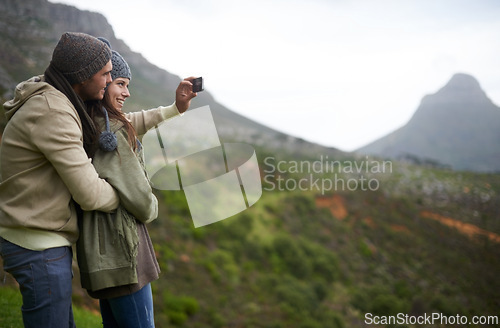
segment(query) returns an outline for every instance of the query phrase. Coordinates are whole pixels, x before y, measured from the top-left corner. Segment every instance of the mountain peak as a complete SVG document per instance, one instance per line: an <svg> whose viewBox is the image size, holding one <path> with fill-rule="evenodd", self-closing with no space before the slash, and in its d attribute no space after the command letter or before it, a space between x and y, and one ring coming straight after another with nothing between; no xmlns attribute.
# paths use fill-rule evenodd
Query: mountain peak
<svg viewBox="0 0 500 328"><path fill-rule="evenodd" d="M449 103L465 103L490 102L482 89L477 79L470 75L462 73L458 73L453 75L449 82L436 93L430 97L436 102L443 101Z"/></svg>
<svg viewBox="0 0 500 328"><path fill-rule="evenodd" d="M468 170L482 172L492 172L500 170L500 151L498 147L500 140L500 108L494 105L481 88L479 82L473 77L467 74L460 73L452 76L448 83L435 93L424 97L420 105L410 120L406 125L390 134L358 150L357 152L393 158L397 158L409 154L418 158L430 159L458 170Z"/></svg>
<svg viewBox="0 0 500 328"><path fill-rule="evenodd" d="M480 84L473 76L463 73L458 73L453 75L449 82L442 89L453 89L454 92L459 91L465 91L469 92L473 90L481 90Z"/></svg>

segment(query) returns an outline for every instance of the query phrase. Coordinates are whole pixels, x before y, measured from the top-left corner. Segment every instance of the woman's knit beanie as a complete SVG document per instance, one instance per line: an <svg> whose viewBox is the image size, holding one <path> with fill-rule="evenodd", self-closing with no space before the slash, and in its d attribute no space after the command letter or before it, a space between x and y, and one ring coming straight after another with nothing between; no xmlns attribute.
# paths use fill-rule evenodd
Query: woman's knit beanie
<svg viewBox="0 0 500 328"><path fill-rule="evenodd" d="M114 80L119 77L131 79L131 72L129 67L127 63L119 53L113 50L112 53L112 62L113 68L111 72L111 76L113 80Z"/></svg>
<svg viewBox="0 0 500 328"><path fill-rule="evenodd" d="M131 71L128 64L124 59L117 51L113 50L112 51L112 55L111 59L113 68L112 69L111 74L112 80L114 80L119 77L131 79ZM110 42L106 39L102 37L97 38L102 41L108 45L111 50L111 47Z"/></svg>
<svg viewBox="0 0 500 328"><path fill-rule="evenodd" d="M61 37L54 50L51 63L63 74L71 85L80 83L89 79L103 68L109 61L112 55L110 47L105 43L94 37L84 33L65 32Z"/></svg>

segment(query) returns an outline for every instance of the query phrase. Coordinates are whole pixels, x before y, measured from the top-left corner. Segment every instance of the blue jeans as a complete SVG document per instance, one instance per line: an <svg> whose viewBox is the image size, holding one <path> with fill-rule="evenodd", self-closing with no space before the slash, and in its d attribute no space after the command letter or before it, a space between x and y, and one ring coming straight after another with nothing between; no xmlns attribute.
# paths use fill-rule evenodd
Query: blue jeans
<svg viewBox="0 0 500 328"><path fill-rule="evenodd" d="M103 328L155 328L154 322L153 303L151 285L148 284L140 290L132 294L114 298L100 300L100 306L103 323Z"/></svg>
<svg viewBox="0 0 500 328"><path fill-rule="evenodd" d="M60 247L52 248L41 251L34 251L23 248L0 237L0 254L3 259L4 270L11 274L19 284L23 302L21 309L24 327L71 328L75 327L73 316L71 300L72 288L72 249L68 247Z"/></svg>

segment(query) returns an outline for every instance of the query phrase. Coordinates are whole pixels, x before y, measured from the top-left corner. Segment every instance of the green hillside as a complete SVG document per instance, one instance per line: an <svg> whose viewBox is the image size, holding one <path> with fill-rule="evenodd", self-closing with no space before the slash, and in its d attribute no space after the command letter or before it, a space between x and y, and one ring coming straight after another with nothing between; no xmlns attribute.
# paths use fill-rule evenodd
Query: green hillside
<svg viewBox="0 0 500 328"><path fill-rule="evenodd" d="M185 201L180 193L164 192L157 194L162 199L161 218L150 226L163 271L162 278L154 284L157 319L191 327L362 327L365 313L377 315L394 315L401 313L417 316L437 312L450 316L498 315L500 282L497 278L500 271L500 226L498 204L500 176L463 174L394 164L394 172L384 177L371 177L380 180L380 191L346 191L325 193L310 191L265 191L260 201L248 211L218 223L198 229L193 228ZM301 174L289 174L284 181L301 180ZM328 173L320 179L329 179Z"/></svg>
<svg viewBox="0 0 500 328"><path fill-rule="evenodd" d="M417 316L439 312L446 316L499 315L500 233L499 208L500 176L457 173L393 163L392 172L383 174L373 173L368 178L378 180L380 188L375 191L347 190L334 192L265 190L259 202L245 212L212 225L195 229L191 221L187 204L182 192L157 192L160 203L160 217L149 226L162 271L160 279L153 283L157 327L364 327L365 313L386 316L401 313ZM76 274L74 304L98 309L80 290ZM284 172L276 175L288 183L306 178L308 174ZM338 170L336 179L355 179L343 170ZM314 178L333 179L332 174L314 174ZM261 160L261 171L271 168ZM295 163L284 155L279 160ZM264 188L270 189L271 184L263 183Z"/></svg>

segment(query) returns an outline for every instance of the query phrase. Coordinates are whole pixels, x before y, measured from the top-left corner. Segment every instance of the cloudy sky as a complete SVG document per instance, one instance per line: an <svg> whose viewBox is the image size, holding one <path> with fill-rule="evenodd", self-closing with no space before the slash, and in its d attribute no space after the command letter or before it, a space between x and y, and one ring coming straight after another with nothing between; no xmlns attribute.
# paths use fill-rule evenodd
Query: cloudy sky
<svg viewBox="0 0 500 328"><path fill-rule="evenodd" d="M459 72L473 75L495 104L500 105L500 0L331 0L187 0L183 1L165 0L103 0L51 0L102 13L114 27L115 35L154 64L181 77L196 75L205 77L205 86L220 103L237 112L280 131L314 142L348 151L354 150L391 132L405 124L415 111L424 95L434 93L448 82L452 75Z"/></svg>

